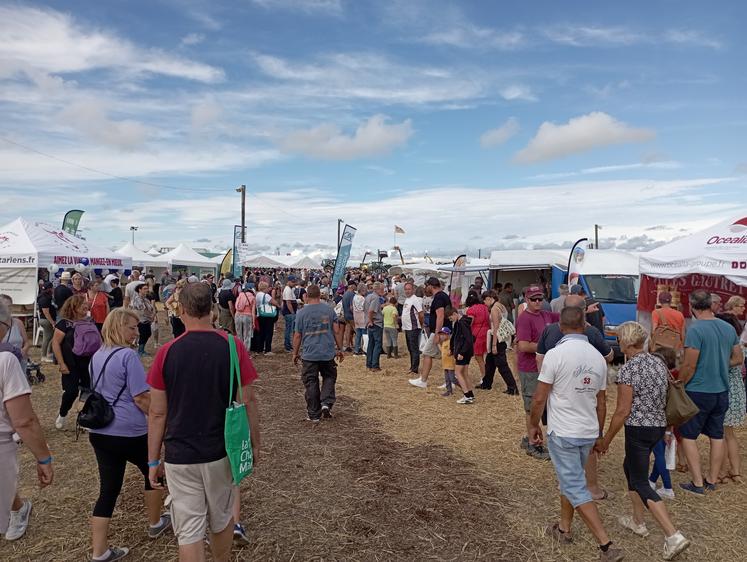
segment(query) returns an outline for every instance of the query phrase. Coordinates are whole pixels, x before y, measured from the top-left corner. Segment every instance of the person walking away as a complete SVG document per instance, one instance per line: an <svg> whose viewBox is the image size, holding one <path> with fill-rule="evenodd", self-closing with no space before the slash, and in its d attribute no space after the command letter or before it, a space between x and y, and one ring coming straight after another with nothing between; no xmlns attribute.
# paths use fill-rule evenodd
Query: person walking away
<svg viewBox="0 0 747 562"><path fill-rule="evenodd" d="M555 347L564 337L559 323L554 323L546 326L537 345L536 356L538 367L541 371L542 362L546 353ZM599 484L598 475L598 460L597 455L593 454L589 456L585 469L587 480L587 486L595 500L604 500L609 498L609 492ZM584 333L590 343L600 354L608 364L612 362L615 354L601 332L586 322ZM586 312L586 302L583 297L576 295L568 295L564 301L566 307L577 307Z"/></svg>
<svg viewBox="0 0 747 562"><path fill-rule="evenodd" d="M652 326L651 343L650 348L654 351L659 347L670 347L679 352L683 349L685 338L685 319L683 313L671 307L672 299L671 293L667 292L661 292L658 296L658 300L660 307L652 312ZM666 333L671 331L671 336Z"/></svg>
<svg viewBox="0 0 747 562"><path fill-rule="evenodd" d="M513 323L514 323L513 312L515 308L514 300L513 287L512 283L509 282L504 284L502 291L498 295L498 301L503 305L507 312L506 319Z"/></svg>
<svg viewBox="0 0 747 562"><path fill-rule="evenodd" d="M21 368L25 376L29 356L29 352L31 345L31 341L27 334L25 326L20 318L12 318L11 324L4 337L0 341L15 347L21 352L22 359L20 359ZM0 301L11 311L13 303L12 299L9 295L3 294L0 297Z"/></svg>
<svg viewBox="0 0 747 562"><path fill-rule="evenodd" d="M482 381L486 376L485 356L487 352L487 335L490 328L490 316L488 308L477 292L470 291L467 296L465 303L466 308L466 315L472 318L471 327L474 345L474 356L480 372L480 386L482 386Z"/></svg>
<svg viewBox="0 0 747 562"><path fill-rule="evenodd" d="M497 299L497 292L490 290L483 295L483 301L489 312L490 325L489 342L487 346L487 352L485 365L486 369L485 375L477 388L488 390L492 389L496 367L507 386L504 394L515 395L519 394L515 379L507 359L507 349L515 332L513 325L506 318L507 311Z"/></svg>
<svg viewBox="0 0 747 562"><path fill-rule="evenodd" d="M174 292L166 299L165 306L172 330L173 337L176 338L180 336L184 333L185 329L184 325L181 319L181 315L182 309L179 301L181 292L186 285L186 280L181 279L176 282Z"/></svg>
<svg viewBox="0 0 747 562"><path fill-rule="evenodd" d="M217 295L219 312L218 317L218 323L220 328L231 333L235 333L235 324L234 320L235 310L235 304L236 298L233 292L233 282L229 279L224 279L221 284L221 288Z"/></svg>
<svg viewBox="0 0 747 562"><path fill-rule="evenodd" d="M103 345L91 358L90 369L93 390L97 392L112 406L114 417L112 423L102 429L89 429L89 440L96 458L99 474L99 495L94 507L91 523L93 560L110 562L124 557L130 550L125 547L113 547L108 545L108 532L115 505L122 488L127 464L131 463L143 474L145 486L144 498L148 521L148 538L156 539L172 526L169 513L162 514L162 490L153 490L148 478L147 417L150 400L149 389L142 364L131 343L138 337L139 316L130 309L118 308L111 312L105 321L102 329Z"/></svg>
<svg viewBox="0 0 747 562"><path fill-rule="evenodd" d="M432 297L428 321L428 339L422 352L423 362L423 366L420 376L409 380L409 384L416 387L426 389L427 387L427 381L432 367L433 359L441 357L440 350L437 340L437 335L444 326L452 329L451 323L445 312L446 308L451 306L451 302L448 295L443 291L440 280L435 277L430 277L426 282L426 294Z"/></svg>
<svg viewBox="0 0 747 562"><path fill-rule="evenodd" d="M249 283L245 283L236 300L236 312L235 316L236 334L243 343L246 349L251 349L251 345L256 317L256 300Z"/></svg>
<svg viewBox="0 0 747 562"><path fill-rule="evenodd" d="M453 308L449 307L444 311L453 326L450 341L450 350L451 354L455 359L455 376L464 394L457 402L459 404L471 404L475 401L472 382L469 373L469 364L474 354L474 340L471 327L473 321L472 317L465 315L460 317L458 311Z"/></svg>
<svg viewBox="0 0 747 562"><path fill-rule="evenodd" d="M726 450L717 482L723 484L731 482L742 484L740 448L738 439L734 429L743 426L745 418L745 386L742 376L742 365L731 365L729 371L729 405L724 418L724 434ZM716 314L718 318L730 324L738 335L744 330L738 316L744 316L745 301L742 297L732 296L724 305L724 313Z"/></svg>
<svg viewBox="0 0 747 562"><path fill-rule="evenodd" d="M558 314L545 311L541 309L544 296L542 289L537 285L528 286L525 292L527 307L525 312L519 315L516 322L517 358L521 388L527 423L527 431L529 428L530 410L539 375L539 370L536 357L537 345L544 330L547 325L558 321ZM543 446L530 443L527 436L521 439L521 447L526 450L528 455L541 460L549 460L550 456Z"/></svg>
<svg viewBox="0 0 747 562"><path fill-rule="evenodd" d="M297 366L300 360L302 365L301 376L305 389L305 396L307 408L307 420L313 423L318 423L322 417L331 418L331 410L335 402L335 386L337 375L337 366L335 359L341 361L345 358L342 349L345 327L337 322L337 315L329 305L320 301L321 293L318 286L313 285L308 288L306 305L298 313L295 320L293 347L293 363Z"/></svg>
<svg viewBox="0 0 747 562"><path fill-rule="evenodd" d="M612 440L623 426L625 435L625 456L623 465L634 515L620 517L619 522L625 528L640 536L646 537L649 533L644 520L644 507L649 510L665 535L664 550L664 560L671 560L688 548L690 542L673 526L666 507L657 493L649 484L648 471L651 454L655 446L664 438L667 425L665 411L667 390L669 382L669 370L663 360L643 351L649 335L641 325L635 322L625 322L616 330L622 351L629 360L620 368L617 379L617 406L602 442L595 447L599 453L606 453Z"/></svg>
<svg viewBox="0 0 747 562"><path fill-rule="evenodd" d="M296 279L295 275L289 275L287 281L286 285L282 292L282 312L285 324L284 341L284 347L287 352L292 352L292 347L293 325L297 309L297 303L294 290Z"/></svg>
<svg viewBox="0 0 747 562"><path fill-rule="evenodd" d="M366 317L367 323L368 342L366 352L366 367L369 371L380 372L380 357L382 350L383 328L383 318L380 298L384 296L384 288L382 282L374 282L373 289L366 297L364 303L364 313Z"/></svg>
<svg viewBox="0 0 747 562"><path fill-rule="evenodd" d="M277 319L279 303L272 296L268 291L270 285L265 281L260 281L256 298L256 303L258 319L259 338L254 338L257 342L256 352L268 355L272 355L272 341L275 323Z"/></svg>
<svg viewBox="0 0 747 562"><path fill-rule="evenodd" d="M37 299L37 307L39 311L39 323L43 330L43 335L41 347L41 363L53 363L53 357L51 347L51 343L54 332L54 326L56 322L57 309L54 304L53 293L53 284L47 281L43 283L42 290Z"/></svg>
<svg viewBox="0 0 747 562"><path fill-rule="evenodd" d="M699 413L687 422L679 427L682 443L692 480L687 483L680 483L681 488L694 494L701 495L716 488L716 482L724 456L724 418L729 406L729 370L731 366L741 365L744 358L735 330L731 325L715 317L712 308L711 295L703 290L697 290L690 294L690 306L694 319L686 334L684 358L680 370L680 379L685 385L686 392L699 409ZM696 440L703 433L710 441L710 470L707 476L703 475Z"/></svg>
<svg viewBox="0 0 747 562"><path fill-rule="evenodd" d="M252 384L257 377L257 372L243 344L234 336L212 326L212 296L209 284L193 283L183 289L180 301L183 308L182 318L187 331L182 337L170 341L160 348L148 373L147 381L150 386L150 404L148 416L148 452L149 480L153 489L164 489L160 480L165 472L172 501L171 508L174 530L179 546L179 558L181 562L204 560L204 543L206 528L210 529L210 544L214 561L225 562L229 560L232 539L236 533L239 488L233 485L230 462L226 454L224 435L225 409L239 395L229 396L230 363L228 337L234 338L239 361L243 400L250 426L254 463L259 463L260 430L256 396ZM162 445L165 452L161 460Z"/></svg>
<svg viewBox="0 0 747 562"><path fill-rule="evenodd" d="M383 321L383 348L388 358L399 358L398 349L398 324L397 297L390 297L386 306L382 309Z"/></svg>
<svg viewBox="0 0 747 562"><path fill-rule="evenodd" d="M350 281L343 296L342 301L343 317L345 321L345 327L344 342L346 346L344 351L349 352L353 352L353 342L355 334L355 327L353 305L353 301L357 292L357 283L354 281Z"/></svg>
<svg viewBox="0 0 747 562"><path fill-rule="evenodd" d="M113 309L118 308L123 306L123 293L121 288L119 285L119 279L115 278L110 280L111 290L109 293L110 303L110 310Z"/></svg>
<svg viewBox="0 0 747 562"><path fill-rule="evenodd" d="M76 328L80 325L80 338L82 339L85 327L80 323L89 322L92 329L98 334L89 317L89 311L85 296L78 294L68 298L60 311L60 318L56 323L52 343L52 347L61 375L61 382L63 390L58 416L55 422L55 427L59 430L63 429L67 414L73 405L81 390L90 388L90 381L88 369L91 356L99 348L95 346L76 346ZM81 351L81 347L85 347L85 354L75 352ZM87 339L92 340L92 334L86 333Z"/></svg>
<svg viewBox="0 0 747 562"><path fill-rule="evenodd" d="M101 333L101 331L105 320L109 312L109 303L105 293L100 290L100 282L97 280L93 280L89 285L87 293L87 298L92 319Z"/></svg>
<svg viewBox="0 0 747 562"><path fill-rule="evenodd" d="M59 285L54 289L53 298L56 307L58 311L60 310L68 298L73 295L72 289L70 288L71 278L71 274L67 271L63 271L61 275Z"/></svg>
<svg viewBox="0 0 747 562"><path fill-rule="evenodd" d="M625 553L612 543L603 524L596 505L586 484L584 469L588 458L596 444L601 444L605 412L607 373L606 362L589 343L584 333L585 321L583 308L567 307L560 314L560 323L564 339L545 356L530 409L528 428L530 444L538 448L546 440L559 485L561 509L559 521L547 527L545 532L561 544L572 543L572 520L576 510L597 542L601 561L621 561ZM543 437L540 422L545 406L547 407L547 437ZM534 303L530 300L529 310L521 316L531 316ZM537 301L536 306L541 306L541 301Z"/></svg>
<svg viewBox="0 0 747 562"><path fill-rule="evenodd" d="M420 352L419 343L424 324L423 298L415 295L415 288L413 283L409 281L404 284L405 300L403 305L401 322L405 337L406 344L410 360L410 365L408 374L418 376L420 364Z"/></svg>
<svg viewBox="0 0 747 562"><path fill-rule="evenodd" d="M368 293L367 286L362 282L358 287L357 293L353 299L352 306L355 330L355 337L353 355L366 355L362 350L362 340L363 336L366 332L367 324L366 314L364 308L365 302L365 298Z"/></svg>
<svg viewBox="0 0 747 562"><path fill-rule="evenodd" d="M152 324L155 320L156 316L155 308L152 302L147 298L148 292L148 286L144 282L139 284L136 291L130 302L130 307L138 316L140 320L138 326L139 331L138 346L138 353L141 357L146 355L146 345L152 334Z"/></svg>
<svg viewBox="0 0 747 562"><path fill-rule="evenodd" d="M22 537L27 530L33 505L30 500L21 498L18 493L18 467L17 452L19 447L12 437L13 433L18 433L20 438L36 459L37 472L40 489L53 482L53 460L37 416L34 411L30 397L31 389L25 374L21 369L19 361L13 353L8 351L0 351L0 534L4 534L7 541L13 541ZM13 319L9 307L0 301L0 341L4 339Z"/></svg>

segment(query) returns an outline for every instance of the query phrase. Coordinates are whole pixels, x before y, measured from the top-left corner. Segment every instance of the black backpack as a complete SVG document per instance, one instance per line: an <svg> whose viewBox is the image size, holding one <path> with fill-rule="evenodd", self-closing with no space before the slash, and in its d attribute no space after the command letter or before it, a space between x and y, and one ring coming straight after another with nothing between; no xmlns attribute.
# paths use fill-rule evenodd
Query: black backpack
<svg viewBox="0 0 747 562"><path fill-rule="evenodd" d="M127 385L127 382L123 385L112 405L105 399L103 395L95 391L96 386L105 372L109 360L117 353L125 348L120 347L109 354L104 363L98 377L92 387L77 417L77 425L87 429L101 429L106 427L112 423L114 419L114 407L119 400ZM89 373L93 381L92 364L92 360L89 364Z"/></svg>

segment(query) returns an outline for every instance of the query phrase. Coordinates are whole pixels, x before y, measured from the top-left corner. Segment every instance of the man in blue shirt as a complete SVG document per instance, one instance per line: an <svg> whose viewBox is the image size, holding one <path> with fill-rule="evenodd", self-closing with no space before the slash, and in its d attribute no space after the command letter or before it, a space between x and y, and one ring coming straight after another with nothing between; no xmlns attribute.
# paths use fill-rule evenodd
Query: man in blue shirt
<svg viewBox="0 0 747 562"><path fill-rule="evenodd" d="M306 304L297 314L295 319L293 343L293 361L295 366L302 362L302 380L306 389L305 398L307 403L308 421L318 423L321 417L331 418L331 409L335 401L335 386L337 375L337 366L335 359L343 360L342 345L343 330L339 326L334 310L327 304L320 301L321 294L319 286L312 285L308 287ZM321 389L319 380L321 375Z"/></svg>
<svg viewBox="0 0 747 562"><path fill-rule="evenodd" d="M731 325L715 317L713 312L711 294L700 289L690 295L690 308L695 320L687 331L683 364L680 369L679 378L685 385L686 392L700 410L696 416L678 428L682 438L682 447L687 459L692 481L679 485L687 491L701 495L707 490L715 490L715 484L704 479L701 468L700 457L696 443L697 436L705 434L710 439L710 476L715 482L725 453L723 422L729 404L728 375L730 366L742 365L743 355L736 332Z"/></svg>

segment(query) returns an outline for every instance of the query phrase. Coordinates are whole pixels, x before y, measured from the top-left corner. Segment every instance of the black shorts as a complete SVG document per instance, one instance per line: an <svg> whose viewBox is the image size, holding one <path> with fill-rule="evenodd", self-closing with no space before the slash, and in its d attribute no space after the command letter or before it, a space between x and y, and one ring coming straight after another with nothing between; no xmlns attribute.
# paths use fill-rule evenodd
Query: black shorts
<svg viewBox="0 0 747 562"><path fill-rule="evenodd" d="M468 366L473 356L473 354L469 354L467 355L463 355L463 359L456 359L455 363L459 366Z"/></svg>

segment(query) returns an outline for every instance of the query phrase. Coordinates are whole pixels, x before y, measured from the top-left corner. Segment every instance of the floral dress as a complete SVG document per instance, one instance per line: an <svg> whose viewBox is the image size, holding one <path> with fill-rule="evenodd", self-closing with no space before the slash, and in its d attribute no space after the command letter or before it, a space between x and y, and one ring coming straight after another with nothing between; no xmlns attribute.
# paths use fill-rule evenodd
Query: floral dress
<svg viewBox="0 0 747 562"><path fill-rule="evenodd" d="M729 406L724 419L724 425L730 427L741 427L744 422L747 406L747 401L745 395L745 385L742 376L742 365L730 367L729 374Z"/></svg>

